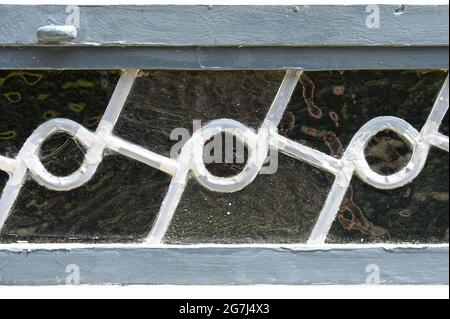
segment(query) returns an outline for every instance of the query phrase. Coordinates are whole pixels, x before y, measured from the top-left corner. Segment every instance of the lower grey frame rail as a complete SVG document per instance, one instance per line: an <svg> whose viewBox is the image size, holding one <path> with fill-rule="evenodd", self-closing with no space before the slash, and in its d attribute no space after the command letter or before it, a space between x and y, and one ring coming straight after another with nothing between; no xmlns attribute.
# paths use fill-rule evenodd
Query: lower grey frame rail
<svg viewBox="0 0 450 319"><path fill-rule="evenodd" d="M379 284L449 284L449 254L448 245L389 247L380 246L359 248L354 246L335 248L313 248L282 246L231 247L213 246L198 247L194 246L144 247L137 245L127 245L117 246L111 245L64 248L64 244L52 248L40 247L34 248L19 246L0 248L0 285L62 285L67 283L67 279L74 266L79 272L79 284L201 284L223 285L276 284L346 284L357 285L366 284L373 271L379 271Z"/></svg>

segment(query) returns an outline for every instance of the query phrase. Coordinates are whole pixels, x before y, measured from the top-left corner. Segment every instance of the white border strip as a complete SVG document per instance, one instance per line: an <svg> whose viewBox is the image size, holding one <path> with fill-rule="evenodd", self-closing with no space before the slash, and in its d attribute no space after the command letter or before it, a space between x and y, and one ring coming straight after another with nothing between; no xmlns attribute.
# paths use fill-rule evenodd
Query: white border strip
<svg viewBox="0 0 450 319"><path fill-rule="evenodd" d="M404 249L410 249L445 248L449 249L449 244L411 244L407 243L399 244L356 244L352 243L348 244L321 244L317 245L303 244L286 244L282 245L278 244L204 244L178 245L155 243L157 244L142 243L120 244L122 243L112 244L97 244L67 243L53 243L43 244L21 243L13 243L11 244L0 244L0 251L21 251L26 250L30 251L41 250L63 250L86 249L158 249L162 248L167 249L198 249L213 248L234 249L251 248L274 249L298 251L311 251L346 250L369 249L383 249L387 250Z"/></svg>
<svg viewBox="0 0 450 319"><path fill-rule="evenodd" d="M449 285L443 285L360 285L356 286L314 285L298 286L286 285L225 286L173 286L169 285L147 286L108 286L82 285L80 286L48 286L44 287L28 286L0 286L0 299L32 299L36 298L55 299L95 299L99 298L114 299L230 299L246 299L250 296L255 299L377 299L449 299Z"/></svg>
<svg viewBox="0 0 450 319"><path fill-rule="evenodd" d="M133 0L129 1L125 0L42 0L0 0L0 4L25 5L85 5L89 6L100 5L274 5L278 6L283 5L306 6L311 5L369 5L371 4L384 5L449 5L448 1L444 0L406 0L401 2L393 0L306 0L233 0Z"/></svg>

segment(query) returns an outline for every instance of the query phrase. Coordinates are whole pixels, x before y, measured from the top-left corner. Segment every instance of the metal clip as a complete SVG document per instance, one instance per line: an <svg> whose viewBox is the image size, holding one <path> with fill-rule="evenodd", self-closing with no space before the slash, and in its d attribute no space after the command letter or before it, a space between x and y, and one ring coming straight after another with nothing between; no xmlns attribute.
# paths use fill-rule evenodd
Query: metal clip
<svg viewBox="0 0 450 319"><path fill-rule="evenodd" d="M75 27L71 25L50 25L41 27L37 31L37 35L39 42L46 43L52 43L67 42L75 39L77 35L77 31Z"/></svg>

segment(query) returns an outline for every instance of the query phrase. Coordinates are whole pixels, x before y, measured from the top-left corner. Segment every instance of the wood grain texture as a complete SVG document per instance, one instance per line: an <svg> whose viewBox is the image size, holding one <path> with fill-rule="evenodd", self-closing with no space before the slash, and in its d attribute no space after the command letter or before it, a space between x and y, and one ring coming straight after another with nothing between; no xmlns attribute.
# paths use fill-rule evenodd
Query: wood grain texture
<svg viewBox="0 0 450 319"><path fill-rule="evenodd" d="M347 284L358 285L365 284L370 273L366 272L368 265L377 265L380 271L380 284L449 284L449 272L448 246L436 246L413 248L360 248L309 250L286 247L273 248L269 247L202 247L193 248L181 247L157 248L132 246L87 248L80 247L69 249L63 247L51 249L13 246L9 249L4 245L0 250L0 285L52 285L65 284L68 274L66 270L68 265L78 265L80 272L80 284L211 284L215 285L250 284Z"/></svg>
<svg viewBox="0 0 450 319"><path fill-rule="evenodd" d="M74 44L144 45L161 46L348 46L448 46L449 15L448 6L407 6L402 14L396 14L397 5L380 5L380 28L368 28L366 24L367 17L366 6L361 5L341 6L184 6L147 5L149 6L80 6L80 26ZM36 30L40 27L53 24L58 25L66 24L67 14L65 6L15 6L1 5L0 10L0 45L37 45Z"/></svg>

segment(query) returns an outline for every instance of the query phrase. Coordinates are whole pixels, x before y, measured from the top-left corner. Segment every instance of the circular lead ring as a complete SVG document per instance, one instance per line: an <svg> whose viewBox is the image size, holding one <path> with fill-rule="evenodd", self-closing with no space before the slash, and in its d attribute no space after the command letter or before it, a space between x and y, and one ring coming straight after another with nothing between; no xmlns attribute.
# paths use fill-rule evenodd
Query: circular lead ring
<svg viewBox="0 0 450 319"><path fill-rule="evenodd" d="M195 133L191 140L190 145L193 149L191 168L194 175L200 184L206 188L213 191L229 193L239 191L251 183L258 174L265 159L263 154L267 155L267 138L255 134L251 129L236 121L228 119L222 119L211 122ZM222 133L229 133L236 137L237 140L247 146L249 156L246 164L242 172L234 176L228 177L221 177L211 174L207 169L203 160L203 151L205 142L215 136Z"/></svg>
<svg viewBox="0 0 450 319"><path fill-rule="evenodd" d="M420 141L420 133L408 123L400 118L389 116L384 116L373 119L364 125L355 136L350 144L349 149L355 144L355 169L358 176L366 183L379 189L394 189L405 185L413 180L420 172L425 164L429 149L429 145ZM369 165L365 157L364 150L370 139L383 130L389 130L396 133L409 144L412 149L412 154L408 164L399 171L390 175L381 175L374 171Z"/></svg>
<svg viewBox="0 0 450 319"><path fill-rule="evenodd" d="M37 129L33 133L25 143L24 150L21 156L31 173L33 178L41 185L56 191L67 191L78 187L89 181L95 173L100 161L103 150L102 146L96 147L96 139L94 135L79 124L73 121L66 119L53 119L43 124ZM39 158L39 149L48 137L59 132L66 133L77 140L86 147L87 151L85 155L85 159L81 166L74 172L67 176L62 177L51 174L43 165Z"/></svg>

